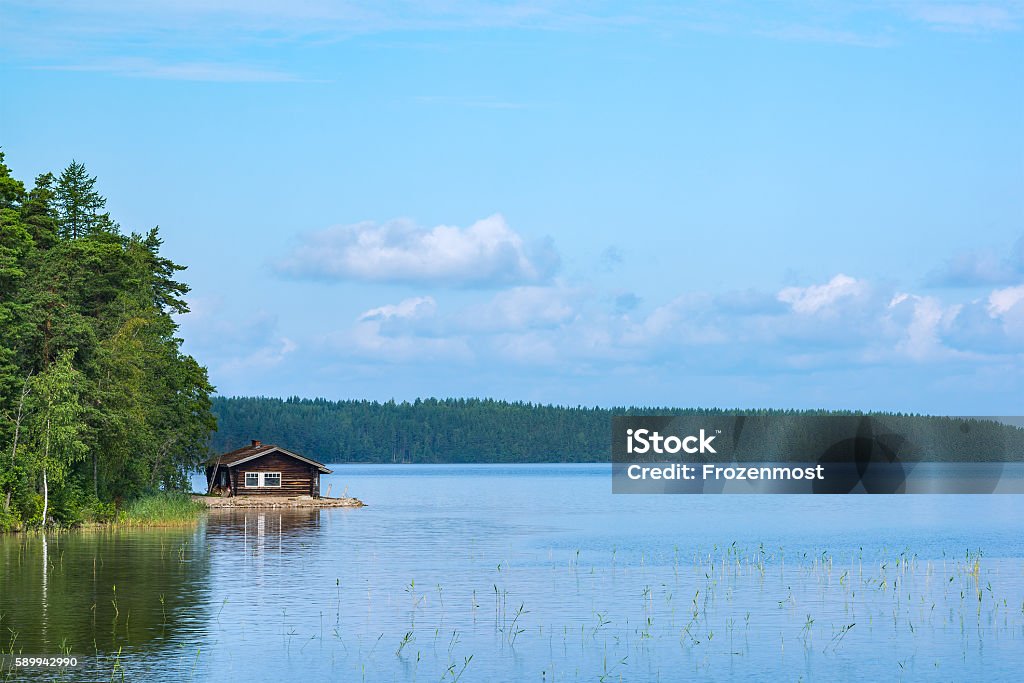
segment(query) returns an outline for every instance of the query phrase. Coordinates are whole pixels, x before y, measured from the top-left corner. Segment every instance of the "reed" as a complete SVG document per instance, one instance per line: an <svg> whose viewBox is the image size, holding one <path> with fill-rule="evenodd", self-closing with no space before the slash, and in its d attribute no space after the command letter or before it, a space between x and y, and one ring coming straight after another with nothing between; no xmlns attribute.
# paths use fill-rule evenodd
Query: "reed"
<svg viewBox="0 0 1024 683"><path fill-rule="evenodd" d="M176 492L157 492L131 502L119 515L119 523L131 526L177 526L195 523L206 511L206 507L201 503L195 501L187 494Z"/></svg>

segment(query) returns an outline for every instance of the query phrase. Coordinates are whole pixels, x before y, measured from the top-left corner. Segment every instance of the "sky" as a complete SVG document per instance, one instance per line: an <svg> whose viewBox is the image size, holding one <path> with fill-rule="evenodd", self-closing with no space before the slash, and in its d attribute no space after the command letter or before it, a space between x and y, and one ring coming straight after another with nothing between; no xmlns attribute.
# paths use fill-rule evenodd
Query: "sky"
<svg viewBox="0 0 1024 683"><path fill-rule="evenodd" d="M7 0L0 5L0 146L18 178L84 161L125 231L160 227L166 255L186 266L191 312L179 318L185 349L206 366L219 394L410 400L420 397L475 396L571 405L645 405L859 409L970 415L1021 415L1024 392L1024 3L915 1L650 3L644 2L328 2L324 0L175 0L146 4L115 0Z"/></svg>

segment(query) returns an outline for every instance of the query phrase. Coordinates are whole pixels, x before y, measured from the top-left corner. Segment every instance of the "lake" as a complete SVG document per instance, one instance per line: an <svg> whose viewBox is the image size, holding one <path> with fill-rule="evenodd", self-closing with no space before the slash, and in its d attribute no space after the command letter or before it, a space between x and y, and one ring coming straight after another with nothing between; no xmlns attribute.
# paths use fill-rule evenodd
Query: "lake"
<svg viewBox="0 0 1024 683"><path fill-rule="evenodd" d="M78 669L49 674L58 680L211 681L499 681L854 680L1019 680L1024 650L1024 501L1017 495L818 496L612 495L609 465L335 465L322 484L366 501L365 509L212 512L197 528L112 530L0 536L0 646L24 654L73 653L83 662Z"/></svg>

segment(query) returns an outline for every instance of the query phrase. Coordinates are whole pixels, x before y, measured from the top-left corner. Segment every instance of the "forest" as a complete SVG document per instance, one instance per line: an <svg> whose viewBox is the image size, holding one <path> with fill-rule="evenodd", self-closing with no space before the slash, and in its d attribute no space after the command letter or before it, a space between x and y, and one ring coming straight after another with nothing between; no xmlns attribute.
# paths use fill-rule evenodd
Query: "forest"
<svg viewBox="0 0 1024 683"><path fill-rule="evenodd" d="M678 416L677 425L688 430L717 425L730 434L736 433L737 416L743 416L743 439L727 454L743 461L773 460L820 455L846 434L857 434L860 414L852 411L740 410L657 407L569 407L480 399L420 399L410 402L251 397L214 397L212 409L220 427L211 444L217 452L227 452L257 438L327 463L356 462L385 463L455 463L608 462L612 453L612 419L616 416ZM1024 430L990 421L916 415L876 413L872 415L879 443L906 459L1013 461L1024 456Z"/></svg>
<svg viewBox="0 0 1024 683"><path fill-rule="evenodd" d="M597 461L609 459L610 410L595 408L570 408L482 399L418 399L413 402L374 402L362 400L331 401L324 399L245 397L214 397L212 406L220 427L212 440L213 449L221 453L245 445L251 439L260 439L324 462L410 462L415 463Z"/></svg>
<svg viewBox="0 0 1024 683"><path fill-rule="evenodd" d="M174 316L188 311L183 296L190 290L177 276L185 268L160 255L161 239L156 228L140 233L122 231L84 165L73 160L59 175L43 173L30 186L13 176L0 151L0 531L54 523L60 525L111 519L119 509L157 491L187 490L189 473L208 458L209 434L215 427L210 398L213 389L202 366L181 350Z"/></svg>

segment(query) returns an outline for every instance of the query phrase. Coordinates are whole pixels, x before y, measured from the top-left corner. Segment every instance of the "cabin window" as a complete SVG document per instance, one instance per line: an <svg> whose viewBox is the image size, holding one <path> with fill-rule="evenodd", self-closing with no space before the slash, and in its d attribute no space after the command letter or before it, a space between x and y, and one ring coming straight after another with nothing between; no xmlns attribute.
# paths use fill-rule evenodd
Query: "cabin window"
<svg viewBox="0 0 1024 683"><path fill-rule="evenodd" d="M245 472L245 488L251 488L266 487L277 488L281 487L281 472Z"/></svg>

